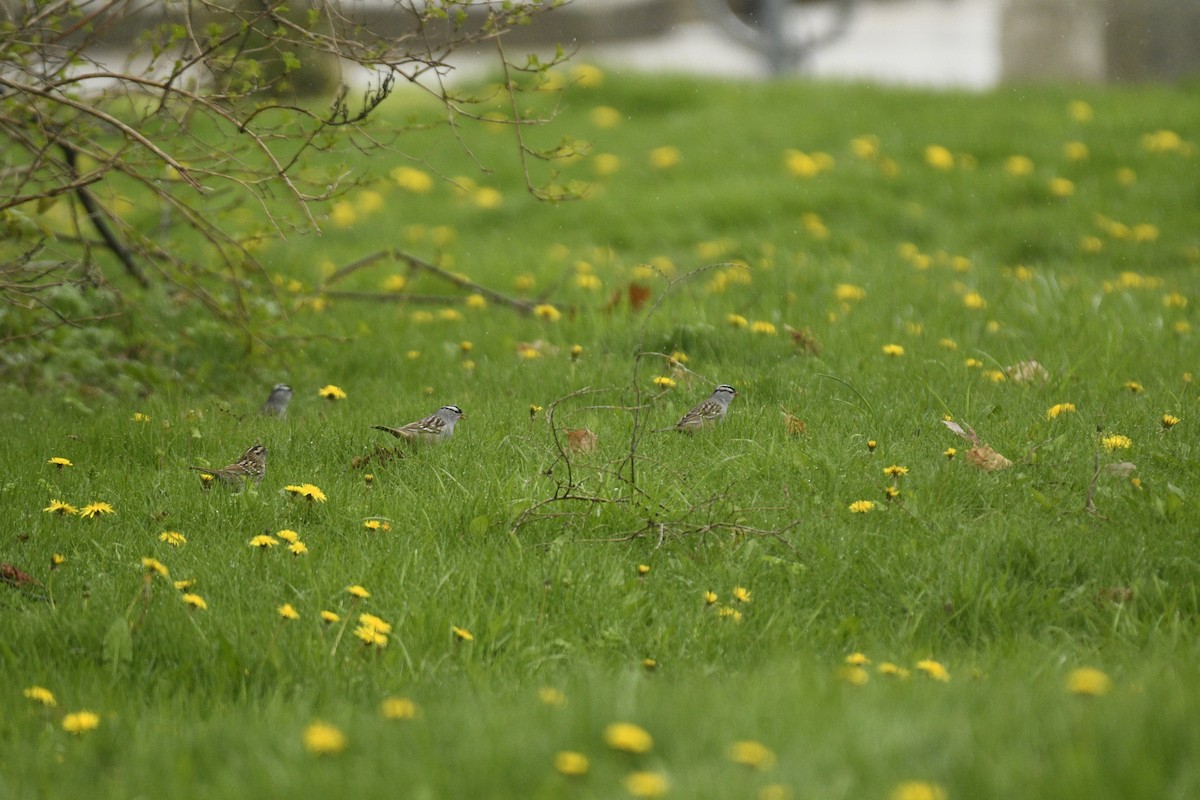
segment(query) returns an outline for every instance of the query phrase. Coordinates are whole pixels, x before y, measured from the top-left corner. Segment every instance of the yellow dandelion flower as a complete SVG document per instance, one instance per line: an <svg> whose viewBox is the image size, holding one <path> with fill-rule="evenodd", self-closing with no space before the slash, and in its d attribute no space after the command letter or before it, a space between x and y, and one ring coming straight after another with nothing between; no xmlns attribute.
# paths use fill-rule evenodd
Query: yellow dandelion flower
<svg viewBox="0 0 1200 800"><path fill-rule="evenodd" d="M884 474L890 477L895 478L908 474L909 468L905 466L896 465L892 465L883 469Z"/></svg>
<svg viewBox="0 0 1200 800"><path fill-rule="evenodd" d="M299 535L296 531L288 529L284 529L277 532L275 536L279 539L290 544L299 541Z"/></svg>
<svg viewBox="0 0 1200 800"><path fill-rule="evenodd" d="M294 495L316 502L326 502L327 498L323 491L314 485L309 483L298 485L289 485L284 487L285 491Z"/></svg>
<svg viewBox="0 0 1200 800"><path fill-rule="evenodd" d="M866 513L875 510L876 506L874 501L868 500L859 500L852 503L848 506L848 510L852 513Z"/></svg>
<svg viewBox="0 0 1200 800"><path fill-rule="evenodd" d="M386 292L396 293L404 290L408 283L407 278L403 275L395 274L387 277L382 283L382 290Z"/></svg>
<svg viewBox="0 0 1200 800"><path fill-rule="evenodd" d="M864 654L860 652L855 652L848 655L844 658L844 664L851 666L865 666L871 663L870 659Z"/></svg>
<svg viewBox="0 0 1200 800"><path fill-rule="evenodd" d="M735 586L731 593L732 598L737 602L742 603L751 603L751 591L741 586Z"/></svg>
<svg viewBox="0 0 1200 800"><path fill-rule="evenodd" d="M314 721L304 728L302 739L305 748L310 754L318 756L336 755L344 751L347 745L347 740L345 734L335 726L319 721Z"/></svg>
<svg viewBox="0 0 1200 800"><path fill-rule="evenodd" d="M910 677L910 671L891 662L883 662L878 665L877 670L881 675L903 679Z"/></svg>
<svg viewBox="0 0 1200 800"><path fill-rule="evenodd" d="M429 193L433 189L434 183L433 178L426 172L412 167L404 166L397 166L390 171L390 176L397 185L406 191L417 194Z"/></svg>
<svg viewBox="0 0 1200 800"><path fill-rule="evenodd" d="M464 303L469 309L480 310L487 307L487 300L482 294L474 293L465 298Z"/></svg>
<svg viewBox="0 0 1200 800"><path fill-rule="evenodd" d="M350 585L346 590L351 596L360 599L367 599L371 597L370 592L360 585Z"/></svg>
<svg viewBox="0 0 1200 800"><path fill-rule="evenodd" d="M1164 413L1160 419L1160 423L1163 428L1168 430L1174 427L1180 422L1180 418L1177 417L1168 413Z"/></svg>
<svg viewBox="0 0 1200 800"><path fill-rule="evenodd" d="M895 343L890 343L882 347L881 350L884 354L890 357L901 357L905 355L905 350L903 346Z"/></svg>
<svg viewBox="0 0 1200 800"><path fill-rule="evenodd" d="M135 412L131 418L132 421L140 423L147 423L151 421L152 417L141 412Z"/></svg>
<svg viewBox="0 0 1200 800"><path fill-rule="evenodd" d="M925 659L917 662L915 666L917 670L922 672L932 679L943 682L948 682L950 679L950 675L944 666L940 663L931 659Z"/></svg>
<svg viewBox="0 0 1200 800"><path fill-rule="evenodd" d="M346 392L336 385L329 384L323 387L318 390L318 395L323 398L331 401L342 400L347 398Z"/></svg>
<svg viewBox="0 0 1200 800"><path fill-rule="evenodd" d="M776 762L776 755L772 750L760 742L753 740L743 740L733 742L728 749L728 756L734 763L756 769L767 770L774 766Z"/></svg>
<svg viewBox="0 0 1200 800"><path fill-rule="evenodd" d="M593 274L580 274L575 277L575 283L577 287L585 290L592 291L600 289L602 285L600 278Z"/></svg>
<svg viewBox="0 0 1200 800"><path fill-rule="evenodd" d="M889 795L889 800L946 800L947 794L944 788L937 784L923 781L905 781L894 787Z"/></svg>
<svg viewBox="0 0 1200 800"><path fill-rule="evenodd" d="M94 502L85 506L79 511L79 515L83 518L95 518L104 515L115 514L115 510L111 505L106 502Z"/></svg>
<svg viewBox="0 0 1200 800"><path fill-rule="evenodd" d="M983 362L977 359L973 358L969 358L964 361L964 365L968 368L973 368L977 369L983 367Z"/></svg>
<svg viewBox="0 0 1200 800"><path fill-rule="evenodd" d="M886 499L890 501L899 498L901 494L901 490L894 486L889 485L884 487L884 492Z"/></svg>
<svg viewBox="0 0 1200 800"><path fill-rule="evenodd" d="M1085 101L1081 100L1071 100L1067 106L1067 112L1076 122L1085 123L1090 122L1094 117L1094 111L1091 105Z"/></svg>
<svg viewBox="0 0 1200 800"><path fill-rule="evenodd" d="M682 158L681 153L678 148L671 146L663 146L652 149L649 153L648 160L650 164L654 169L663 170L669 169L679 164Z"/></svg>
<svg viewBox="0 0 1200 800"><path fill-rule="evenodd" d="M458 641L473 641L474 637L469 630L456 626L452 626L452 632Z"/></svg>
<svg viewBox="0 0 1200 800"><path fill-rule="evenodd" d="M753 333L768 335L775 335L777 331L775 324L765 321L755 321L751 324L750 328Z"/></svg>
<svg viewBox="0 0 1200 800"><path fill-rule="evenodd" d="M814 177L821 172L821 164L813 155L793 149L787 149L784 154L784 166L794 177L805 179Z"/></svg>
<svg viewBox="0 0 1200 800"><path fill-rule="evenodd" d="M355 628L353 633L355 637L361 640L365 646L372 646L382 648L386 647L388 643L387 635L368 625L360 625Z"/></svg>
<svg viewBox="0 0 1200 800"><path fill-rule="evenodd" d="M1035 167L1034 162L1029 157L1022 155L1012 155L1005 160L1004 165L1004 171L1011 176L1016 177L1023 177L1032 173Z"/></svg>
<svg viewBox="0 0 1200 800"><path fill-rule="evenodd" d="M736 328L744 328L748 326L749 322L744 316L736 314L729 314L726 318L727 323Z"/></svg>
<svg viewBox="0 0 1200 800"><path fill-rule="evenodd" d="M566 695L559 689L552 687L542 687L537 690L537 695L540 702L546 705L560 708L565 706L567 702Z"/></svg>
<svg viewBox="0 0 1200 800"><path fill-rule="evenodd" d="M184 604L195 610L207 610L208 608L206 601L200 595L193 593L185 593L180 596Z"/></svg>
<svg viewBox="0 0 1200 800"><path fill-rule="evenodd" d="M642 798L656 798L664 796L668 792L669 786L666 776L661 773L652 771L635 771L626 776L623 781L624 788L631 796Z"/></svg>
<svg viewBox="0 0 1200 800"><path fill-rule="evenodd" d="M610 724L604 729L603 738L606 744L612 749L636 754L643 754L649 752L653 747L653 738L645 729L633 723L620 722Z"/></svg>
<svg viewBox="0 0 1200 800"><path fill-rule="evenodd" d="M369 519L363 522L363 527L368 530L374 532L384 531L385 532L390 530L391 526L389 522L385 520L375 519Z"/></svg>
<svg viewBox="0 0 1200 800"><path fill-rule="evenodd" d="M868 134L853 138L850 143L852 153L858 158L864 160L871 160L877 157L880 152L880 140L878 136L872 134Z"/></svg>
<svg viewBox="0 0 1200 800"><path fill-rule="evenodd" d="M609 129L616 127L623 121L623 114L615 108L603 105L594 107L589 113L589 119L593 125L600 128Z"/></svg>
<svg viewBox="0 0 1200 800"><path fill-rule="evenodd" d="M978 310L986 308L987 304L982 295L977 292L973 291L963 295L963 305L967 308L973 310Z"/></svg>
<svg viewBox="0 0 1200 800"><path fill-rule="evenodd" d="M870 676L867 670L860 666L844 665L837 670L837 677L853 686L861 686L866 684L870 681Z"/></svg>
<svg viewBox="0 0 1200 800"><path fill-rule="evenodd" d="M185 579L183 580L177 580L173 582L173 587L180 592L191 588L197 583L194 579Z"/></svg>
<svg viewBox="0 0 1200 800"><path fill-rule="evenodd" d="M1119 434L1114 434L1102 438L1101 443L1105 450L1111 452L1117 450L1129 449L1133 446L1133 442L1129 437Z"/></svg>
<svg viewBox="0 0 1200 800"><path fill-rule="evenodd" d="M292 604L286 603L277 608L276 611L277 615L284 620L289 621L299 619L299 614Z"/></svg>
<svg viewBox="0 0 1200 800"><path fill-rule="evenodd" d="M1143 385L1136 381L1131 381L1124 382L1123 387L1132 393L1135 394L1143 393L1144 389Z"/></svg>
<svg viewBox="0 0 1200 800"><path fill-rule="evenodd" d="M665 389L675 388L677 384L676 381L668 377L662 376L658 376L653 379L652 383L656 386Z"/></svg>
<svg viewBox="0 0 1200 800"><path fill-rule="evenodd" d="M176 547L182 546L187 543L187 539L183 534L173 531L167 531L159 534L158 540Z"/></svg>
<svg viewBox="0 0 1200 800"><path fill-rule="evenodd" d="M957 349L958 345L954 339L948 338L940 338L937 344L944 349L949 350L953 350Z"/></svg>
<svg viewBox="0 0 1200 800"><path fill-rule="evenodd" d="M1045 414L1046 420L1053 420L1063 414L1072 414L1076 412L1076 406L1072 403L1059 403L1050 407Z"/></svg>
<svg viewBox="0 0 1200 800"><path fill-rule="evenodd" d="M589 761L586 755L575 751L559 751L554 757L554 769L562 775L570 777L578 777L586 774L589 768Z"/></svg>
<svg viewBox="0 0 1200 800"><path fill-rule="evenodd" d="M876 449L878 445L877 441L873 439L869 439L866 443L869 452L873 453Z"/></svg>
<svg viewBox="0 0 1200 800"><path fill-rule="evenodd" d="M1071 180L1061 177L1054 177L1048 182L1047 187L1049 191L1053 196L1063 198L1072 196L1075 192L1075 185Z"/></svg>
<svg viewBox="0 0 1200 800"><path fill-rule="evenodd" d="M50 560L50 568L52 571L57 569L63 565L66 561L66 557L64 555L57 553L52 553Z"/></svg>
<svg viewBox="0 0 1200 800"><path fill-rule="evenodd" d="M418 716L419 708L414 701L406 697L392 696L384 699L380 705L380 714L386 719L395 721L412 720Z"/></svg>
<svg viewBox="0 0 1200 800"><path fill-rule="evenodd" d="M57 514L63 516L79 514L79 509L72 505L56 499L52 499L49 505L42 510L47 513Z"/></svg>
<svg viewBox="0 0 1200 800"><path fill-rule="evenodd" d="M489 210L496 209L503 205L503 195L499 190L492 187L479 187L472 192L471 196L471 200L474 205L480 209Z"/></svg>
<svg viewBox="0 0 1200 800"><path fill-rule="evenodd" d="M277 546L280 542L274 537L267 534L262 534L254 536L248 543L248 546L265 550Z"/></svg>
<svg viewBox="0 0 1200 800"><path fill-rule="evenodd" d="M308 546L303 542L297 541L289 545L288 550L295 556L304 555L308 553Z"/></svg>
<svg viewBox="0 0 1200 800"><path fill-rule="evenodd" d="M592 167L596 175L603 177L612 175L619 171L621 167L621 160L617 155L609 153L596 153L592 159Z"/></svg>
<svg viewBox="0 0 1200 800"><path fill-rule="evenodd" d="M952 447L948 447L943 453L947 460L952 460L957 454L957 449Z"/></svg>
<svg viewBox="0 0 1200 800"><path fill-rule="evenodd" d="M1063 153L1065 158L1070 161L1083 161L1087 159L1089 155L1089 148L1085 143L1078 141L1068 141L1063 146Z"/></svg>
<svg viewBox="0 0 1200 800"><path fill-rule="evenodd" d="M376 631L383 634L389 634L393 631L393 626L374 614L364 613L359 616L359 623Z"/></svg>
<svg viewBox="0 0 1200 800"><path fill-rule="evenodd" d="M718 617L728 619L734 622L740 623L743 619L743 614L738 610L727 606L725 607L720 607L717 612Z"/></svg>
<svg viewBox="0 0 1200 800"><path fill-rule="evenodd" d="M148 575L152 573L160 576L164 578L169 578L169 570L163 563L152 557L141 557L140 562L141 566Z"/></svg>
<svg viewBox="0 0 1200 800"><path fill-rule="evenodd" d="M572 361L578 360L583 353L584 349L582 345L576 344L570 348L570 357Z"/></svg>
<svg viewBox="0 0 1200 800"><path fill-rule="evenodd" d="M718 602L719 596L714 592L710 590L704 593L704 599L706 606L710 606Z"/></svg>
<svg viewBox="0 0 1200 800"><path fill-rule="evenodd" d="M939 145L928 145L924 151L924 157L926 164L936 169L945 170L952 169L955 163L955 159L952 153L946 147Z"/></svg>
<svg viewBox="0 0 1200 800"><path fill-rule="evenodd" d="M644 576L648 574L651 570L650 566L645 564L639 564L636 568L637 574L640 576Z"/></svg>
<svg viewBox="0 0 1200 800"><path fill-rule="evenodd" d="M91 711L85 710L66 714L63 719L61 725L63 730L72 734L79 735L94 730L100 726L100 719L99 715Z"/></svg>
<svg viewBox="0 0 1200 800"><path fill-rule="evenodd" d="M57 702L53 693L49 690L39 686L31 686L23 690L23 695L27 698L47 707L57 707Z"/></svg>
<svg viewBox="0 0 1200 800"><path fill-rule="evenodd" d="M335 612L328 610L322 610L319 615L319 617L324 624L331 625L338 623L342 618Z"/></svg>
<svg viewBox="0 0 1200 800"><path fill-rule="evenodd" d="M67 458L55 456L49 459L47 463L53 465L60 470L66 467L74 467L73 463Z"/></svg>
<svg viewBox="0 0 1200 800"><path fill-rule="evenodd" d="M561 317L561 312L555 306L548 304L540 304L534 307L534 314L540 319L552 322L558 321Z"/></svg>
<svg viewBox="0 0 1200 800"><path fill-rule="evenodd" d="M1073 670L1068 674L1066 681L1067 691L1076 694L1091 696L1100 696L1110 693L1112 686L1112 681L1105 673L1097 669L1084 667Z"/></svg>

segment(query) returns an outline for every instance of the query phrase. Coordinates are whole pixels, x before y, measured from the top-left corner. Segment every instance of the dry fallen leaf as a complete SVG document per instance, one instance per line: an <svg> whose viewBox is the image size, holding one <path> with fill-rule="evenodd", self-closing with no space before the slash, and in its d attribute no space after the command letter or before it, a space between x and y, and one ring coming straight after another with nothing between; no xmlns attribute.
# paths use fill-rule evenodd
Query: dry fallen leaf
<svg viewBox="0 0 1200 800"><path fill-rule="evenodd" d="M567 429L566 432L568 448L573 452L578 453L586 453L594 451L597 446L598 438L596 434L587 429Z"/></svg>
<svg viewBox="0 0 1200 800"><path fill-rule="evenodd" d="M1048 371L1036 360L1026 360L1004 368L1005 373L1015 384L1022 384L1036 382L1043 384L1049 381L1050 376Z"/></svg>
<svg viewBox="0 0 1200 800"><path fill-rule="evenodd" d="M784 423L786 432L790 435L803 435L806 431L806 423L802 420L794 415L786 408L781 405L781 409L784 416Z"/></svg>
<svg viewBox="0 0 1200 800"><path fill-rule="evenodd" d="M41 585L38 581L31 576L9 563L0 563L0 580L13 586L19 588L28 585Z"/></svg>

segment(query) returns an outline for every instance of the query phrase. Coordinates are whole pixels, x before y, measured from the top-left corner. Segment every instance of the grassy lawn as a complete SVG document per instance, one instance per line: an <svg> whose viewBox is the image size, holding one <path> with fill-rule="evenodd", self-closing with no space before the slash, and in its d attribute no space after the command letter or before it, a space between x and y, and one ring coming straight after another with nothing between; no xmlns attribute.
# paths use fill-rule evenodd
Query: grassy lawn
<svg viewBox="0 0 1200 800"><path fill-rule="evenodd" d="M395 155L341 155L364 184L330 205L324 234L264 240L258 252L279 283L282 339L244 359L207 318L150 297L145 313L163 326L145 334L175 368L141 398L0 388L3 533L0 556L34 581L0 589L0 797L214 797L602 798L632 796L707 798L1188 798L1200 794L1200 588L1195 309L1200 300L1200 103L1194 89L1015 88L977 96L791 82L753 86L584 72L549 127L526 134L541 147L568 133L591 147L557 167L588 199L552 205L526 194L510 128L467 127L465 152L435 133L413 133ZM528 317L388 260L353 273L333 290L448 295L450 303L353 301L318 291L336 268L383 248L400 248L511 296L553 306ZM406 424L450 402L467 412L450 442L407 449L369 426ZM192 466L223 467L257 441L269 448L266 479L240 493L204 488ZM722 382L739 390L724 424L690 437L663 431ZM271 386L285 380L297 392L285 420L256 414ZM110 505L92 518L50 512L53 503ZM427 107L399 96L388 113L420 119ZM566 429L592 431L595 450L571 451ZM975 430L977 443L954 434L945 420ZM323 500L286 491L310 483ZM308 549L293 555L285 529Z"/></svg>

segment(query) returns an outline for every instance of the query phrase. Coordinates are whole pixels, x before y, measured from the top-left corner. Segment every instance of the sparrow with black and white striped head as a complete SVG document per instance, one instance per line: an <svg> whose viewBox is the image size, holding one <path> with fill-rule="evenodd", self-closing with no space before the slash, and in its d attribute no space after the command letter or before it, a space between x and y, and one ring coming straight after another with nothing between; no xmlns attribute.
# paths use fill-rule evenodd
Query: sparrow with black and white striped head
<svg viewBox="0 0 1200 800"><path fill-rule="evenodd" d="M261 409L261 413L266 416L274 416L282 418L286 416L288 405L293 393L292 388L286 384L281 383L275 385Z"/></svg>
<svg viewBox="0 0 1200 800"><path fill-rule="evenodd" d="M214 478L231 487L238 486L243 480L253 480L256 485L260 484L265 474L267 450L262 444L254 444L236 462L220 469L192 466L188 468Z"/></svg>
<svg viewBox="0 0 1200 800"><path fill-rule="evenodd" d="M731 385L723 384L717 387L709 398L694 407L673 426L659 430L663 431L670 430L679 432L692 433L714 424L721 422L725 417L732 399L738 395L736 391Z"/></svg>
<svg viewBox="0 0 1200 800"><path fill-rule="evenodd" d="M465 415L459 407L451 404L442 407L433 414L425 418L400 427L372 426L372 428L385 431L398 438L416 442L432 442L448 440L453 434L456 423L461 419L465 419Z"/></svg>

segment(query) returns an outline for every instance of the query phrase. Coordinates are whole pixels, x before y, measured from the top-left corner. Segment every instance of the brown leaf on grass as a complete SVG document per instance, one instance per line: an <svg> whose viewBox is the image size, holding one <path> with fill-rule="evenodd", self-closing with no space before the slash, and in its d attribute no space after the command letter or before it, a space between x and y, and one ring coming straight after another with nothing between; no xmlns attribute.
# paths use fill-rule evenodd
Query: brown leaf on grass
<svg viewBox="0 0 1200 800"><path fill-rule="evenodd" d="M805 434L807 427L805 422L801 419L797 417L785 407L781 405L781 410L784 416L784 421L785 431L790 435L797 436Z"/></svg>
<svg viewBox="0 0 1200 800"><path fill-rule="evenodd" d="M603 309L606 312L610 312L621 304L622 299L627 298L631 310L638 311L646 305L651 296L651 287L641 284L632 281L623 293L620 289L613 293Z"/></svg>
<svg viewBox="0 0 1200 800"><path fill-rule="evenodd" d="M1124 586L1103 587L1098 591L1096 599L1098 603L1107 602L1120 605L1125 603L1130 602L1134 599L1134 590L1130 587Z"/></svg>
<svg viewBox="0 0 1200 800"><path fill-rule="evenodd" d="M1004 372L1012 382L1018 384L1035 383L1044 384L1048 382L1050 377L1049 373L1037 360L1025 360L1004 368Z"/></svg>
<svg viewBox="0 0 1200 800"><path fill-rule="evenodd" d="M576 453L588 453L595 450L598 443L598 439L597 435L588 429L567 429L566 432L568 449Z"/></svg>
<svg viewBox="0 0 1200 800"><path fill-rule="evenodd" d="M973 446L966 452L965 457L969 463L986 471L995 471L1008 468L1013 465L1011 461L991 448L987 443L982 442L974 430L968 426L957 423L951 420L942 420L943 424L949 429L961 437L971 442Z"/></svg>
<svg viewBox="0 0 1200 800"><path fill-rule="evenodd" d="M14 587L19 588L30 585L40 585L40 582L35 579L12 564L7 563L0 563L0 580Z"/></svg>
<svg viewBox="0 0 1200 800"><path fill-rule="evenodd" d="M968 462L986 471L995 471L1005 469L1013 465L1011 461L984 443L971 448L966 452L965 456Z"/></svg>
<svg viewBox="0 0 1200 800"><path fill-rule="evenodd" d="M793 344L801 354L816 356L820 354L822 347L820 343L811 329L807 327L797 329L785 324L784 328L790 337Z"/></svg>

